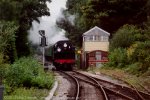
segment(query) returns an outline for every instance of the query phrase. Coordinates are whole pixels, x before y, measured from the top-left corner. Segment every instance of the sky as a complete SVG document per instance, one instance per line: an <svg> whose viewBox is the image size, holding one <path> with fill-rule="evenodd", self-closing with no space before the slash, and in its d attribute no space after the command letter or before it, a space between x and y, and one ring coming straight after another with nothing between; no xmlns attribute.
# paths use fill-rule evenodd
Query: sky
<svg viewBox="0 0 150 100"><path fill-rule="evenodd" d="M30 41L34 44L39 44L40 42L40 38L41 36L39 34L39 30L45 30L45 36L47 37L47 41L48 45L54 44L55 43L60 40L64 40L68 39L66 38L64 33L66 32L62 29L58 28L56 24L56 20L61 17L61 18L63 17L62 10L65 9L66 9L66 1L68 0L52 0L52 2L51 3L47 3L47 6L50 10L50 16L43 16L39 18L40 22L41 23L38 23L35 21L32 22L32 26L30 30L27 32L29 32L29 36L28 37Z"/></svg>

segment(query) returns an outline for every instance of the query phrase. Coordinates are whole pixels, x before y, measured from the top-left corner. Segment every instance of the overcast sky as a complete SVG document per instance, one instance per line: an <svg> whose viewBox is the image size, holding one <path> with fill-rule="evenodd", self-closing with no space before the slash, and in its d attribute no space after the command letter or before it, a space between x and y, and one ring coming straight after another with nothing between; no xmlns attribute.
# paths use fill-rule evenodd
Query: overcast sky
<svg viewBox="0 0 150 100"><path fill-rule="evenodd" d="M52 2L51 3L47 3L47 5L50 10L50 16L46 17L41 17L39 18L40 22L40 24L35 21L33 21L32 26L32 27L29 31L29 40L32 41L32 42L37 44L38 43L39 45L40 41L40 36L38 32L40 30L45 30L45 34L48 40L48 44L53 44L58 41L61 40L67 39L64 34L65 32L65 31L61 29L56 26L56 19L60 17L63 17L62 12L61 13L62 9L66 9L66 1L68 0L52 0Z"/></svg>

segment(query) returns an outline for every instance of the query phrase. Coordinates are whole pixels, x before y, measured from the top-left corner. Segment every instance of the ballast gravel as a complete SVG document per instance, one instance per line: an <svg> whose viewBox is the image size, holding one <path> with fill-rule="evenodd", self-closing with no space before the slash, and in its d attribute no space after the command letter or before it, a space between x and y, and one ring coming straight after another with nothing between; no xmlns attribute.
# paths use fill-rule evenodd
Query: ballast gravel
<svg viewBox="0 0 150 100"><path fill-rule="evenodd" d="M52 100L67 100L68 99L67 95L68 97L68 91L70 90L71 86L70 82L65 78L58 73L55 73L56 77L56 79L58 82L58 86L53 96Z"/></svg>

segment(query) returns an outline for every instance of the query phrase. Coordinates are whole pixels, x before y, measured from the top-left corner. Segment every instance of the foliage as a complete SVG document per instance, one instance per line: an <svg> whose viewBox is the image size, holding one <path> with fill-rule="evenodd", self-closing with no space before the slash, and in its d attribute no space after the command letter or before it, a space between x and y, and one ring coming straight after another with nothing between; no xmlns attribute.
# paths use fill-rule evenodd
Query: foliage
<svg viewBox="0 0 150 100"><path fill-rule="evenodd" d="M146 5L145 9L148 14L149 17L150 13L150 11L149 13L150 9L150 0L148 0Z"/></svg>
<svg viewBox="0 0 150 100"><path fill-rule="evenodd" d="M18 22L20 27L19 28L19 29L16 35L17 35L18 38L16 38L16 46L19 58L21 56L25 56L30 54L29 44L28 41L27 37L28 33L27 35L27 30L31 27L33 19L34 20L35 20L39 22L38 17L44 16L48 16L51 14L47 11L49 11L46 5L46 2L50 2L50 0L25 0L22 2L18 2L21 3L23 5L22 8L21 10L20 8L19 18L19 22ZM21 41L23 42L20 42Z"/></svg>
<svg viewBox="0 0 150 100"><path fill-rule="evenodd" d="M150 82L150 78L147 76L148 77L144 76L140 76L140 77L136 75L133 75L130 70L129 74L128 72L121 69L116 68L118 69L113 68L113 69L109 67L105 68L107 67L102 67L100 70L101 74L107 75L111 77L111 78L120 79L130 84L131 84L137 88L138 90L148 92L142 87L141 86L147 87L147 90L150 86L149 87ZM134 72L138 71L136 69L136 65L138 65L138 63L137 63L133 65L131 65L131 67L134 66L135 70L133 69ZM135 73L138 74L138 73L139 72Z"/></svg>
<svg viewBox="0 0 150 100"><path fill-rule="evenodd" d="M126 67L125 70L133 74L140 75L141 75L145 73L150 73L147 71L150 67L149 65L150 63L150 55L149 57L150 49L149 32L149 25L147 22L145 30L137 29L137 27L130 25L126 25L119 29L114 36L111 41L111 50L110 57L110 61L108 64L111 68L112 64L114 68L114 66L119 66L119 64L115 62L119 61L117 59L117 56L115 56L116 58L114 58L114 53L111 53L113 52L117 49L121 47L125 49L127 49L127 56L126 61L123 61L125 64ZM118 55L119 59L120 57L120 52ZM128 63L126 63L124 62L128 61ZM117 51L116 54L117 55Z"/></svg>
<svg viewBox="0 0 150 100"><path fill-rule="evenodd" d="M57 26L65 30L66 31L66 35L65 33L66 37L68 37L74 45L79 45L79 41L78 43L80 35L79 36L78 31L75 27L75 26L72 25L72 24L67 17L67 15L65 18L61 18L61 19L56 21ZM69 33L74 33L74 35L73 35Z"/></svg>
<svg viewBox="0 0 150 100"><path fill-rule="evenodd" d="M82 45L82 33L86 31L85 27L84 26L80 26L80 21L79 21L82 14L81 11L80 7L86 4L87 0L67 0L67 1L66 5L67 9L63 11L65 17L60 19L61 20L57 20L57 26L65 30L66 32L66 36L71 40L74 45L81 47ZM73 17L73 21L70 21L70 17Z"/></svg>
<svg viewBox="0 0 150 100"><path fill-rule="evenodd" d="M48 96L49 90L45 89L41 89L31 88L30 89L26 88L17 88L14 92L9 95L4 95L4 100L35 100L33 99L38 100L43 100L45 96L46 98L47 94Z"/></svg>
<svg viewBox="0 0 150 100"><path fill-rule="evenodd" d="M148 20L145 24L145 26L144 35L146 39L146 40L150 40L150 16Z"/></svg>
<svg viewBox="0 0 150 100"><path fill-rule="evenodd" d="M45 88L50 89L52 86L54 79L53 81L53 77L50 73L44 74L45 73L38 75L38 76L33 78L31 82L33 86L40 88Z"/></svg>
<svg viewBox="0 0 150 100"><path fill-rule="evenodd" d="M4 54L5 57L9 57L9 59L12 63L17 57L16 48L15 44L16 40L15 37L16 39L15 32L18 28L18 26L16 26L14 22L10 22L0 21L0 52Z"/></svg>
<svg viewBox="0 0 150 100"><path fill-rule="evenodd" d="M108 61L107 65L104 66L116 67L121 68L126 67L126 64L128 64L127 54L127 50L122 48L118 48L114 49L114 50L110 52L109 57L109 63Z"/></svg>
<svg viewBox="0 0 150 100"><path fill-rule="evenodd" d="M142 11L142 9L146 4L147 0L113 0L114 1L110 0L89 0L89 1L86 6L83 6L82 8L84 22L88 24L85 25L89 25L88 23L90 22L91 24L95 26L95 25L99 26L104 29L108 31L108 32L112 32L116 31L119 27L125 24L135 24L143 22L145 20L146 20L145 12Z"/></svg>
<svg viewBox="0 0 150 100"><path fill-rule="evenodd" d="M126 70L125 71L131 74L137 75L137 76L141 74L141 63L137 62L135 63L128 65L128 67L124 69Z"/></svg>
<svg viewBox="0 0 150 100"><path fill-rule="evenodd" d="M6 77L6 73L7 69L10 65L6 63L5 58L4 60L4 56L1 52L0 55L0 85L3 78L4 79Z"/></svg>
<svg viewBox="0 0 150 100"><path fill-rule="evenodd" d="M141 75L143 76L150 76L150 66L146 72Z"/></svg>
<svg viewBox="0 0 150 100"><path fill-rule="evenodd" d="M143 22L147 20L147 16L149 12L148 7L149 9L149 3L146 1L148 0L67 0L67 8L64 12L64 14L65 16L70 14L75 16L74 23L74 25L71 25L68 21L70 20L61 20L58 22L58 26L66 30L68 38L72 40L74 44L81 44L81 42L82 34L91 28L95 26L98 26L107 31L111 33L113 33L125 24L142 25ZM61 24L61 25L59 24L60 22ZM77 45L80 46L82 45Z"/></svg>
<svg viewBox="0 0 150 100"><path fill-rule="evenodd" d="M0 20L11 21L15 22L18 27L18 29L14 32L16 32L15 37L16 35L15 40L16 38L15 46L19 57L24 56L26 56L30 54L30 51L28 43L27 35L27 30L31 27L33 19L39 22L38 17L44 16L48 16L50 15L49 10L46 5L46 2L50 2L50 0L18 0L1 0L0 3Z"/></svg>
<svg viewBox="0 0 150 100"><path fill-rule="evenodd" d="M29 25L31 25L33 20L37 20L38 22L38 17L41 17L43 15L50 15L48 11L48 9L46 5L46 2L50 2L52 0L24 0L20 1L16 0L1 0L0 3L0 8L2 13L1 14L0 19L3 20L7 20L12 21L14 20L19 21L17 20L22 21L25 23L23 24L25 25L31 24ZM23 21L27 21L28 22L25 22ZM21 24L20 22L19 24ZM23 19L25 20L22 20Z"/></svg>
<svg viewBox="0 0 150 100"><path fill-rule="evenodd" d="M81 13L80 7L86 4L87 0L67 0L66 7L67 7L67 11L71 14L74 14Z"/></svg>
<svg viewBox="0 0 150 100"><path fill-rule="evenodd" d="M137 62L141 63L141 69L140 69L142 73L146 72L150 66L149 67L150 61L150 54L149 56L150 52L150 41L146 41L144 42L139 42L137 45L137 46L131 56L132 62Z"/></svg>
<svg viewBox="0 0 150 100"><path fill-rule="evenodd" d="M26 58L24 57L22 58L21 58L15 62L14 63L9 69L7 73L6 81L6 85L7 84L12 87L17 87L24 86L28 87L35 86L41 88L51 88L51 86L53 82L54 81L52 76L48 76L48 74L44 73L44 71L40 64L35 60L31 57ZM38 85L35 85L36 84Z"/></svg>
<svg viewBox="0 0 150 100"><path fill-rule="evenodd" d="M141 39L139 38L142 38L141 32L142 31L135 26L131 25L125 25L122 27L116 32L111 41L111 45L110 49L112 49L112 50L116 48L122 47L123 48L127 48L128 47L136 41Z"/></svg>

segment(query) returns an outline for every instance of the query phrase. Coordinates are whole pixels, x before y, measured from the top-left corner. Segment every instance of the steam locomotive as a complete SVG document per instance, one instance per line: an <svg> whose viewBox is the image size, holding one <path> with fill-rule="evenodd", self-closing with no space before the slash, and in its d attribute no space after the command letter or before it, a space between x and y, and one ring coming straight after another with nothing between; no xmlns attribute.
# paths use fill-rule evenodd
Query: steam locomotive
<svg viewBox="0 0 150 100"><path fill-rule="evenodd" d="M73 67L75 63L75 48L69 40L63 40L59 41L52 46L48 49L47 48L45 57L49 59L49 61L51 61L55 67L57 71L58 70L72 70Z"/></svg>

